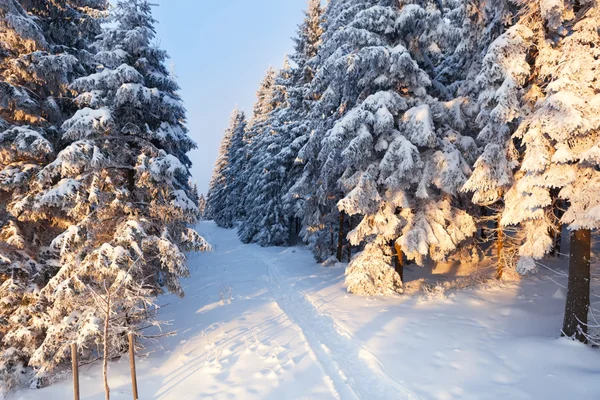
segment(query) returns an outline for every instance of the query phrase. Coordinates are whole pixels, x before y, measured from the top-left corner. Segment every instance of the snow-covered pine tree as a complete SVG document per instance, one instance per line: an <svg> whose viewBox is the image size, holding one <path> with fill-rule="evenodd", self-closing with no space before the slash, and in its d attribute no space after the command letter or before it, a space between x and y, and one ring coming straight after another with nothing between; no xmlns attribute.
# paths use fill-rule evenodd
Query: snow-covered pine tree
<svg viewBox="0 0 600 400"><path fill-rule="evenodd" d="M216 163L208 194L206 217L213 220L220 226L226 228L230 228L234 227L239 217L240 187L240 175L237 175L242 172L243 160L244 157L242 153L244 145L244 139L246 124L246 118L244 113L236 108L232 113L229 126L226 131L221 143L219 156Z"/></svg>
<svg viewBox="0 0 600 400"><path fill-rule="evenodd" d="M206 212L207 202L205 197L204 194L200 194L199 197L198 203L199 215L199 219L202 220L206 220Z"/></svg>
<svg viewBox="0 0 600 400"><path fill-rule="evenodd" d="M526 32L535 48L535 56L532 62L536 76L524 97L532 107L531 113L524 118L515 134L525 148L522 164L515 182L506 195L506 209L502 219L504 225L520 224L524 234L524 242L520 249L519 270L524 273L535 267L534 259L539 259L551 250L554 243L551 235L563 222L571 232L571 250L569 280L563 334L586 342L590 284L590 231L600 227L600 97L600 4L595 0L585 0L568 2L544 0L528 2L521 1L521 19L517 25L521 32ZM566 203L566 210L560 221L556 220L553 210L553 192Z"/></svg>
<svg viewBox="0 0 600 400"><path fill-rule="evenodd" d="M477 139L483 151L474 165L474 171L462 190L473 194L473 203L495 210L491 218L497 221L502 217L504 195L513 183L513 174L519 163L519 154L512 137L527 107L522 100L526 86L529 82L531 70L528 60L532 46L533 32L527 27L517 24L509 29L490 44L483 59L471 91L474 107L470 107L476 116L474 122L480 130ZM502 276L504 265L502 250L504 246L503 230L496 221L497 231L496 235L498 263L498 277Z"/></svg>
<svg viewBox="0 0 600 400"><path fill-rule="evenodd" d="M348 269L347 281L350 291L366 294L383 294L401 290L401 281L393 266L394 241L410 259L415 259L421 264L426 256L441 260L474 232L474 223L467 213L456 207L461 203L457 192L470 170L462 154L474 150L474 141L457 133L451 108L428 95L428 91L440 92L441 84L432 85L432 79L416 60L420 60L428 68L431 62L440 62L453 49L456 27L448 25L441 15L440 10L425 2L398 7L364 2L332 2L328 10L340 12L330 21L343 21L343 27L330 36L326 32L319 56L326 58L313 81L313 90L322 94L315 108L322 116L317 128L323 130L317 143L312 136L302 152L320 150L317 160L306 164L304 177L294 189L307 188L311 200L305 201L304 212L317 223L310 225L322 229L324 212L330 203L339 200L339 211L351 215L357 215L363 220L348 237L355 246L366 242L365 251L355 257ZM425 54L436 48L437 58ZM333 124L333 129L327 130L327 123Z"/></svg>
<svg viewBox="0 0 600 400"><path fill-rule="evenodd" d="M101 16L107 5L105 1L55 1L51 2L2 0L0 4L0 259L0 296L3 300L0 310L0 392L25 383L32 377L27 368L29 358L45 334L39 302L39 290L53 273L53 264L42 253L57 231L46 221L29 221L19 210L19 203L30 194L29 182L45 164L52 160L60 144L58 128L73 110L71 93L67 88L72 79L85 74L89 59L88 45L99 32Z"/></svg>
<svg viewBox="0 0 600 400"><path fill-rule="evenodd" d="M348 0L329 1L322 18L322 32L317 54L307 62L313 76L305 96L309 100L310 108L304 119L308 121L303 138L306 142L298 153L297 161L302 167L302 172L292 174L291 181L292 185L286 197L293 199L292 203L297 215L301 220L303 241L307 243L318 261L323 261L329 258L335 253L340 217L336 204L343 194L337 189L330 191L323 187L319 177L321 169L321 163L318 156L324 136L355 102L357 97L356 80L344 81L345 70L348 66L346 57L354 51L356 46L367 46L371 37L358 30L346 27L356 15L375 1Z"/></svg>
<svg viewBox="0 0 600 400"><path fill-rule="evenodd" d="M247 166L247 181L253 183L246 186L244 208L245 217L240 227L240 235L245 242L253 241L263 245L282 245L288 243L291 231L290 226L294 216L294 205L286 194L299 170L296 165L298 151L308 138L308 125L305 117L310 100L306 98L308 84L314 75L310 63L316 54L322 32L321 21L323 10L319 1L309 0L304 22L300 25L295 42L295 51L291 57L292 64L286 57L283 68L279 71L272 82L269 72L259 92L255 112L256 116L248 136L251 142L248 147L252 155ZM264 108L262 99L269 94L273 98L268 102L269 107ZM271 107L275 107L267 115L263 113ZM272 88L272 93L267 89Z"/></svg>
<svg viewBox="0 0 600 400"><path fill-rule="evenodd" d="M243 170L240 175L241 195L241 221L238 232L240 238L245 244L254 241L257 234L262 230L256 220L260 217L257 207L262 207L260 182L263 178L265 157L268 146L272 143L271 119L271 113L278 108L285 96L281 91L285 89L277 84L277 78L280 72L270 66L257 92L253 116L247 127L244 143L244 161Z"/></svg>
<svg viewBox="0 0 600 400"><path fill-rule="evenodd" d="M297 77L300 81L299 89L311 82L314 76L314 69L311 62L318 52L320 46L323 33L323 17L324 9L321 0L308 0L308 2L304 20L298 28L296 37L293 38L295 44L294 48L294 52L290 57L300 72L300 76Z"/></svg>
<svg viewBox="0 0 600 400"><path fill-rule="evenodd" d="M273 82L273 110L269 112L264 121L258 123L259 129L253 136L250 146L252 153L249 166L249 181L244 194L245 199L244 206L245 217L240 227L240 236L244 242L256 242L263 246L272 245L283 245L288 243L289 233L289 218L283 209L282 193L287 177L286 168L279 163L278 155L282 149L284 139L281 128L285 124L284 120L287 107L287 89L290 85L291 73L291 68L286 58L284 66L277 74Z"/></svg>
<svg viewBox="0 0 600 400"><path fill-rule="evenodd" d="M300 228L302 215L303 198L297 195L291 189L301 178L306 160L301 159L299 155L301 150L306 144L312 133L311 128L312 124L310 111L315 101L310 89L310 85L315 74L318 63L316 59L322 40L324 19L323 17L324 9L319 0L309 0L303 23L299 26L295 42L295 50L289 58L296 64L292 67L286 88L287 98L286 107L280 114L278 119L279 125L275 128L281 136L283 141L280 152L277 156L278 162L286 171L286 178L281 191L283 202L284 212L293 227L294 236ZM304 237L308 232L304 230Z"/></svg>
<svg viewBox="0 0 600 400"><path fill-rule="evenodd" d="M140 328L143 321L151 317L150 300L165 289L183 296L179 279L188 275L185 251L206 250L210 246L188 225L196 221L199 211L189 178L190 162L186 153L194 147L184 125L185 111L177 92L178 86L164 64L167 53L151 44L155 34L150 4L144 0L118 1L113 11L112 24L106 24L95 45L97 71L72 83L71 88L79 93L76 99L79 110L61 126L61 142L65 144L55 160L36 174L33 191L12 207L30 221L47 221L61 230L51 243L48 259L55 258L56 271L41 292L38 303L45 308L43 317L36 321L36 328L46 332L42 344L33 349L30 364L36 367L39 376L51 371L69 356L69 343L76 341L84 357L94 357L95 345L101 341L103 325L106 315L98 306L98 298L114 292L110 326L111 353L126 350L126 332Z"/></svg>

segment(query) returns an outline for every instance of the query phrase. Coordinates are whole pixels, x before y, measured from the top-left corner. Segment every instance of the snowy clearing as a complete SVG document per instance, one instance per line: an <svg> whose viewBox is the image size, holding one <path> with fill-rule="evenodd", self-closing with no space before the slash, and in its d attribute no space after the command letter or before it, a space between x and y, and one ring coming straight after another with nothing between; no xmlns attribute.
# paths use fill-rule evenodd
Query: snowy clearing
<svg viewBox="0 0 600 400"><path fill-rule="evenodd" d="M363 298L349 295L343 286L344 268L340 265L328 269L317 265L309 251L302 248L262 248L256 245L241 245L234 230L223 230L209 221L198 225L198 230L214 247L214 252L190 256L192 278L184 282L186 298L164 297L159 303L168 305L161 310L160 319L171 321L178 335L161 341L162 348L138 360L140 399L279 399L290 398L323 399L537 399L600 398L600 354L598 350L558 337L564 311L565 291L557 285L566 285L566 277L549 272L514 283L493 284L437 296L416 295L387 298ZM131 399L128 359L123 358L109 366L112 399ZM71 383L68 379L45 389L21 391L11 396L9 400L62 400L71 398ZM104 399L100 367L94 366L83 370L81 382L82 399ZM598 309L598 282L595 278L591 307Z"/></svg>

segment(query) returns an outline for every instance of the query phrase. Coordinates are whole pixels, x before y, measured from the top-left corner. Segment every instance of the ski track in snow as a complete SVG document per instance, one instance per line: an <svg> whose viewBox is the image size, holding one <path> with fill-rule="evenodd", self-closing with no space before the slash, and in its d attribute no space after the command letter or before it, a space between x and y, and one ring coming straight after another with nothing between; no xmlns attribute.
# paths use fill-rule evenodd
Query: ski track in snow
<svg viewBox="0 0 600 400"><path fill-rule="evenodd" d="M279 307L300 330L314 356L333 383L336 397L343 400L350 399L398 399L415 400L419 397L388 374L373 353L361 345L357 344L350 334L339 327L331 317L318 311L313 304L304 293L298 291L288 283L286 277L279 266L278 262L272 260L261 252L255 250L252 254L267 266L272 292Z"/></svg>

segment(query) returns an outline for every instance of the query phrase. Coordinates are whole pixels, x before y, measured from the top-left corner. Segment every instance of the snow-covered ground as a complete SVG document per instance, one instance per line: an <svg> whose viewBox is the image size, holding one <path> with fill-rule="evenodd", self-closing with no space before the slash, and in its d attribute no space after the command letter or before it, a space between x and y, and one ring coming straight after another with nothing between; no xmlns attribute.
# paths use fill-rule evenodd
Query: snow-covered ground
<svg viewBox="0 0 600 400"><path fill-rule="evenodd" d="M160 319L173 321L168 329L177 331L177 336L161 340L162 349L138 360L140 399L436 399L600 399L600 351L565 339L558 338L564 308L566 279L563 274L546 271L539 276L512 283L495 284L430 296L422 294L389 298L361 298L347 294L343 285L344 266L325 268L315 263L310 253L302 248L261 248L255 245L241 245L234 231L219 229L211 222L199 225L199 231L216 247L213 253L190 256L192 278L185 282L186 299L164 297ZM112 399L131 399L128 360L124 358L110 365ZM12 396L11 400L63 400L71 398L71 382L64 381L42 390L27 390ZM82 399L104 399L100 367L94 366L84 370L81 382ZM592 298L597 310L600 291L596 289Z"/></svg>

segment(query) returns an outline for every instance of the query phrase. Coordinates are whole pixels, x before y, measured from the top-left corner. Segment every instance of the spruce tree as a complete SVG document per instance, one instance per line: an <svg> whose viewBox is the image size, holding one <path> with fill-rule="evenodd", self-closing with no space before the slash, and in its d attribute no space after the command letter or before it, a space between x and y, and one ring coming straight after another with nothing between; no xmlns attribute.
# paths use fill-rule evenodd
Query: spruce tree
<svg viewBox="0 0 600 400"><path fill-rule="evenodd" d="M238 232L240 239L245 243L249 243L255 240L256 235L261 232L261 226L258 222L260 211L256 208L263 207L261 196L260 182L263 177L264 169L265 153L272 139L270 114L277 108L284 97L280 92L283 88L276 84L278 73L276 69L269 67L257 93L253 111L253 116L247 127L244 140L244 161L243 170L240 175L241 195L241 221Z"/></svg>
<svg viewBox="0 0 600 400"><path fill-rule="evenodd" d="M61 126L61 142L64 146L53 161L37 173L30 193L16 206L29 221L47 221L61 230L51 242L47 258L55 268L53 276L41 290L38 303L44 306L41 328L45 331L43 341L31 355L30 365L37 367L38 376L50 372L69 357L69 343L76 341L84 355L99 342L110 341L109 355L126 349L126 332L138 328L151 314L152 298L166 290L183 296L179 279L188 276L185 251L206 250L209 245L189 225L197 220L199 210L189 178L190 162L186 153L195 147L184 126L185 111L177 92L178 86L164 65L167 53L151 44L155 34L150 3L142 0L118 1L113 13L112 23L106 26L94 45L96 72L73 81L70 88L78 93L76 101L79 110ZM109 295L113 300L107 313L101 306ZM104 321L109 321L109 337L103 337Z"/></svg>
<svg viewBox="0 0 600 400"><path fill-rule="evenodd" d="M321 148L321 143L326 134L354 103L357 96L356 80L352 79L344 80L345 71L348 67L349 57L356 47L379 44L367 31L353 28L347 26L359 12L375 2L352 0L330 1L323 15L323 32L317 54L308 63L313 75L305 97L310 100L310 109L304 118L309 122L305 129L305 143L299 151L297 158L302 167L302 172L293 174L293 184L288 193L288 198L294 199L295 214L301 218L303 240L308 244L318 261L323 261L331 257L335 252L336 238L338 234L340 217L335 203L342 197L342 192L336 188L326 188L319 179L322 163L318 156Z"/></svg>
<svg viewBox="0 0 600 400"><path fill-rule="evenodd" d="M0 387L7 390L19 384L26 384L32 377L27 367L29 359L44 337L47 326L43 316L44 305L38 293L55 271L55 266L44 251L58 231L47 221L34 220L21 207L31 195L31 181L42 168L53 160L61 145L59 130L61 124L73 111L72 97L68 85L73 79L86 73L89 59L89 42L99 33L101 16L106 7L106 1L86 1L84 6L78 1L37 1L19 2L12 0L1 0L0 5L0 257L0 295L4 299L0 312Z"/></svg>
<svg viewBox="0 0 600 400"><path fill-rule="evenodd" d="M219 156L216 163L208 194L207 202L206 217L213 220L220 226L226 228L230 228L234 227L239 218L240 187L241 175L239 175L243 170L243 151L246 122L245 114L236 108L233 112L230 119L230 125L226 131L221 143Z"/></svg>
<svg viewBox="0 0 600 400"><path fill-rule="evenodd" d="M590 281L590 231L600 227L600 197L600 152L599 147L600 113L600 60L598 50L600 43L600 4L596 1L557 2L540 0L521 4L522 17L517 26L531 37L531 46L535 48L534 68L537 73L523 97L532 111L521 121L514 136L521 141L525 149L520 170L515 182L506 195L506 209L502 219L504 225L520 224L525 238L520 250L520 270L525 273L535 267L535 261L549 252L554 244L552 234L563 222L571 232L571 251L569 280L563 334L586 342ZM559 222L555 217L553 207L553 191L566 203L566 210Z"/></svg>

